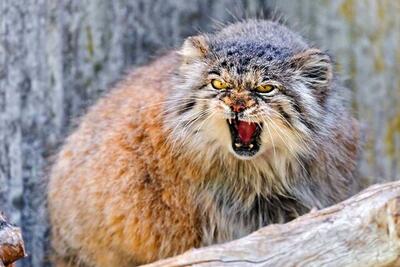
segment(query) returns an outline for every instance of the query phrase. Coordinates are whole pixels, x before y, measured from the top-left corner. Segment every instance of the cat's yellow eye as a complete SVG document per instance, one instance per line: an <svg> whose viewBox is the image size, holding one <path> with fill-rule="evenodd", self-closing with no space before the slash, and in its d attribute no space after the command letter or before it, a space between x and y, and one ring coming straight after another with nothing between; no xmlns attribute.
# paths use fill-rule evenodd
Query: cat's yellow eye
<svg viewBox="0 0 400 267"><path fill-rule="evenodd" d="M272 92L275 88L276 90L276 86L271 84L266 84L264 85L260 85L256 87L256 91L260 93L267 93Z"/></svg>
<svg viewBox="0 0 400 267"><path fill-rule="evenodd" d="M223 81L217 79L213 79L211 82L211 86L212 85L214 89L221 90L223 90L229 88L229 84Z"/></svg>

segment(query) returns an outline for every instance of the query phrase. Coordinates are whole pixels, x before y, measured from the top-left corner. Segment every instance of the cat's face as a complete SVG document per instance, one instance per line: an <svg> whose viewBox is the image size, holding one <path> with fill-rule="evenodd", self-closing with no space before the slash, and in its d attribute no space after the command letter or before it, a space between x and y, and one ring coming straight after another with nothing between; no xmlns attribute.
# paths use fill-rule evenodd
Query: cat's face
<svg viewBox="0 0 400 267"><path fill-rule="evenodd" d="M172 121L172 135L183 143L210 153L229 152L239 159L248 160L261 155L272 156L277 152L300 153L308 149L307 143L318 126L318 119L321 115L321 106L331 78L331 68L329 57L317 50L311 49L293 55L284 48L274 47L267 42L258 44L250 43L212 43L203 36L189 38L185 43L181 52L183 62L176 79L176 89L168 108L175 106L176 112L170 120Z"/></svg>

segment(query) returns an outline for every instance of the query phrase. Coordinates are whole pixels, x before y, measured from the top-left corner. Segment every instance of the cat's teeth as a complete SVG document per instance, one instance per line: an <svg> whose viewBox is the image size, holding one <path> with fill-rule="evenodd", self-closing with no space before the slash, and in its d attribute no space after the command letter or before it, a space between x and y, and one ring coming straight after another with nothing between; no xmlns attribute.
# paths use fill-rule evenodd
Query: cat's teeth
<svg viewBox="0 0 400 267"><path fill-rule="evenodd" d="M253 146L255 145L251 144L250 143L249 148L253 148Z"/></svg>
<svg viewBox="0 0 400 267"><path fill-rule="evenodd" d="M231 118L228 119L229 124L232 124Z"/></svg>
<svg viewBox="0 0 400 267"><path fill-rule="evenodd" d="M238 147L238 148L242 146L240 143L235 143L235 146Z"/></svg>

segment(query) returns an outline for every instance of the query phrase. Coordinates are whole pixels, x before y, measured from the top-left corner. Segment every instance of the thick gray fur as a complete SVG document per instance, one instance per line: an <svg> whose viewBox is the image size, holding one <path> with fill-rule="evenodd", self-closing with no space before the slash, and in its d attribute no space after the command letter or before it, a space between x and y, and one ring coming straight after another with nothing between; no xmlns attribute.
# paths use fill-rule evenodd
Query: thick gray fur
<svg viewBox="0 0 400 267"><path fill-rule="evenodd" d="M286 222L308 211L314 207L319 209L339 202L358 191L358 182L355 172L358 153L358 125L350 114L348 100L349 90L338 82L331 58L325 53L308 45L302 37L276 22L260 20L251 20L231 25L213 34L206 34L188 39L181 52L185 61L174 78L175 89L171 97L172 104L180 107L166 116L174 139L183 141L182 150L194 153L193 157L209 171L195 191L199 198L199 208L205 211L203 230L203 244L209 244L230 240L247 234L267 224ZM269 110L281 126L270 124L269 137L274 130L280 136L276 138L273 151L267 157L263 154L248 160L239 159L233 155L221 140L204 125L213 120L213 107L218 106L224 97L233 97L236 91L246 91L256 100L257 118L266 123L270 120L264 110ZM271 96L259 96L251 90L263 80L279 81L283 89ZM208 83L210 73L223 73L233 86L233 90L226 92L216 92ZM268 133L264 133L267 146L269 141ZM221 115L230 118L229 111ZM243 120L250 119L243 115Z"/></svg>

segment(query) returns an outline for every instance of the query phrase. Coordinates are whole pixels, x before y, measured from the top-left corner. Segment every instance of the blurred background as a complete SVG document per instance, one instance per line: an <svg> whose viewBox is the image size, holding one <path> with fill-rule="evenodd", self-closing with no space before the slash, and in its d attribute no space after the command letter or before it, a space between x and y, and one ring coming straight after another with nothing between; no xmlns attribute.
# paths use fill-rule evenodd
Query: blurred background
<svg viewBox="0 0 400 267"><path fill-rule="evenodd" d="M0 0L0 210L6 214L11 222L22 227L25 243L29 257L19 262L19 266L47 266L48 232L45 203L45 182L52 155L56 152L65 136L72 131L77 120L93 102L133 67L144 64L164 51L178 47L185 37L204 31L212 31L216 25L248 17L279 18L292 28L300 32L311 42L332 54L337 62L337 70L353 92L352 101L354 114L361 121L364 131L364 152L360 161L360 173L368 183L386 182L400 177L400 1L396 0L207 0L64 0L57 1L41 0Z"/></svg>

